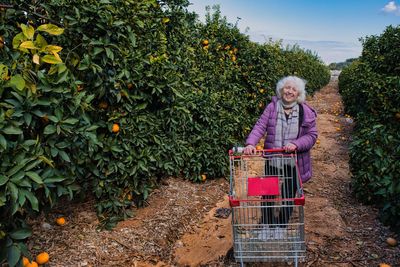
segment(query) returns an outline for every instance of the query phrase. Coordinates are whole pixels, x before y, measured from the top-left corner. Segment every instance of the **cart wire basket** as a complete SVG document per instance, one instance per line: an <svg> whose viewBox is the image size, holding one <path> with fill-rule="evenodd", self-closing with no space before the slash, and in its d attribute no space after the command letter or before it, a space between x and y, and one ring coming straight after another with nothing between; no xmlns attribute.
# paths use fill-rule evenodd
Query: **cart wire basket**
<svg viewBox="0 0 400 267"><path fill-rule="evenodd" d="M243 266L247 262L282 262L293 263L297 267L299 262L305 261L304 205L305 201L303 188L298 169L296 153L287 154L281 149L258 150L252 155L245 155L240 152L244 149L237 147L229 151L230 165L230 189L229 200L232 211L233 247L235 260Z"/></svg>

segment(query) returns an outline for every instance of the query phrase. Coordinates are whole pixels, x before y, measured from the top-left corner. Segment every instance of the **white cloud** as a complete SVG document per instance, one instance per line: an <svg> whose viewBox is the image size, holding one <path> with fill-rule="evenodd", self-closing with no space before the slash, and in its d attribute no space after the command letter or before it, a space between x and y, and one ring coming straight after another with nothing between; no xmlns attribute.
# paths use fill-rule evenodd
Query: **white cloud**
<svg viewBox="0 0 400 267"><path fill-rule="evenodd" d="M394 2L396 1L391 1L387 3L382 9L383 12L388 13L393 13L397 15L399 15L400 13L400 7Z"/></svg>

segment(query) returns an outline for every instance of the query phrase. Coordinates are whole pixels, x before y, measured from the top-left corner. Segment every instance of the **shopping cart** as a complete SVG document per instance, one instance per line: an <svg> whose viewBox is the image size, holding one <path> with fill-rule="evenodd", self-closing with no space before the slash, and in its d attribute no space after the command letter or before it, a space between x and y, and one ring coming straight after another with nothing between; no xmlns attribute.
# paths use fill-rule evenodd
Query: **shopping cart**
<svg viewBox="0 0 400 267"><path fill-rule="evenodd" d="M297 158L296 153L287 154L281 149L257 150L255 155L244 155L240 153L243 148L235 148L229 151L230 163L230 193L229 198L232 211L233 241L234 257L243 267L246 262L291 262L297 267L299 262L304 261L305 257L304 208L305 199L301 180L298 173Z"/></svg>

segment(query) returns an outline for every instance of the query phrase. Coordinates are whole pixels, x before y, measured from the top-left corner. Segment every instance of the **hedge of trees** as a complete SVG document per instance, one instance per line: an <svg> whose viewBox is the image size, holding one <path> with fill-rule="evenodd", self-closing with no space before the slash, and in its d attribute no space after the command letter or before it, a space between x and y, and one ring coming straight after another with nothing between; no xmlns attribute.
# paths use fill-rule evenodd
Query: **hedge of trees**
<svg viewBox="0 0 400 267"><path fill-rule="evenodd" d="M355 117L356 123L353 139L350 149L350 165L353 178L353 188L359 199L370 204L377 204L381 212L381 219L386 223L400 230L400 178L398 174L400 167L400 111L399 107L400 95L400 49L398 45L400 41L400 27L388 26L380 36L367 36L362 40L363 46L362 54L360 58L342 71L339 77L339 87L347 112Z"/></svg>
<svg viewBox="0 0 400 267"><path fill-rule="evenodd" d="M196 14L187 11L188 0L154 0L132 1L120 0L84 1L51 0L42 2L17 0L0 10L1 61L0 66L0 224L0 263L7 261L11 267L21 263L21 256L30 254L23 242L31 234L25 218L55 205L60 201L76 199L89 195L96 199L96 207L102 226L109 227L130 214L129 207L132 201L140 205L161 180L168 176L180 176L197 182L226 175L228 171L227 150L233 145L242 142L253 124L273 94L276 81L285 75L296 74L308 80L308 90L311 94L329 81L329 70L316 55L298 48L283 49L280 43L255 44L233 24L227 22L217 9L209 12L205 24L198 21Z"/></svg>

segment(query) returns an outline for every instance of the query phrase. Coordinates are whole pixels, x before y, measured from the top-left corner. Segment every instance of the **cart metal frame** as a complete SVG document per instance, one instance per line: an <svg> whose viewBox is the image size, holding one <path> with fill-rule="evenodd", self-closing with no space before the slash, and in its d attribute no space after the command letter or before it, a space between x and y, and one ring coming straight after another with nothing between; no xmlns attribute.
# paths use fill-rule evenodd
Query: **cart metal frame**
<svg viewBox="0 0 400 267"><path fill-rule="evenodd" d="M293 262L297 267L299 262L304 261L306 248L305 243L304 220L304 192L298 170L296 153L287 154L281 149L257 150L255 155L243 155L235 150L229 150L230 164L230 189L229 198L232 211L233 246L235 259L243 266L247 262Z"/></svg>

